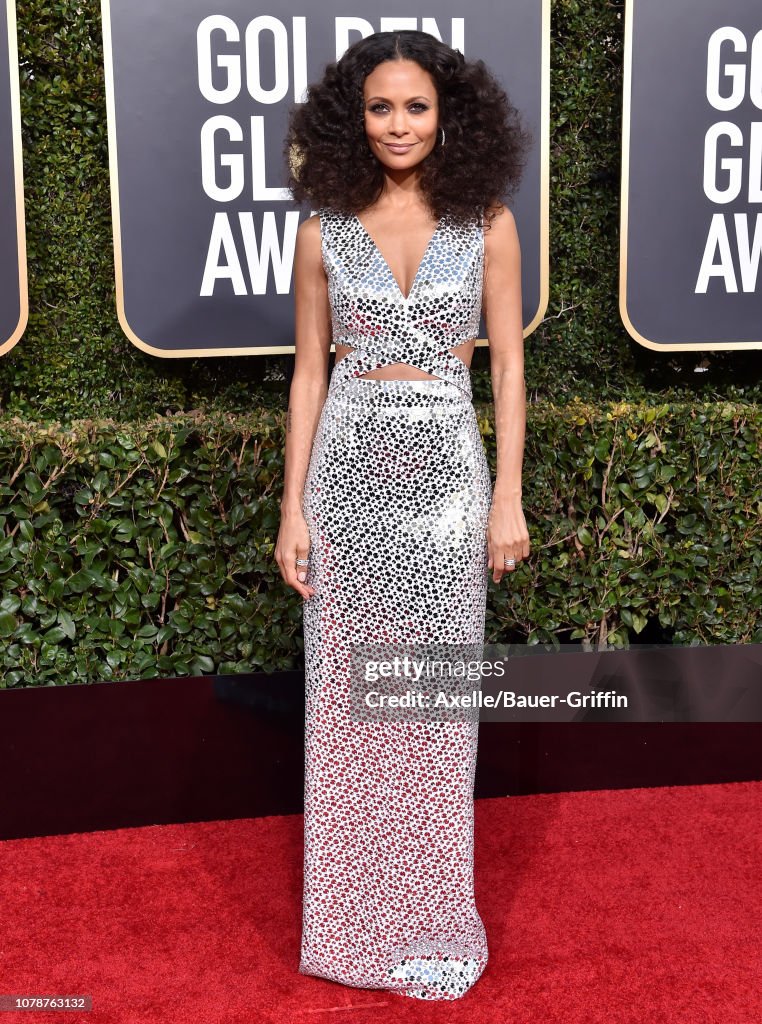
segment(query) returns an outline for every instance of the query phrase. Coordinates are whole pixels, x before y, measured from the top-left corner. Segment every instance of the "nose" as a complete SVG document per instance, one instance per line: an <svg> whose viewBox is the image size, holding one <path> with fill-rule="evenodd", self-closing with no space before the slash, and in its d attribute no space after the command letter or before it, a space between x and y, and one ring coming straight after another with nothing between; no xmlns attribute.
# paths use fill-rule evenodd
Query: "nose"
<svg viewBox="0 0 762 1024"><path fill-rule="evenodd" d="M404 109L392 113L390 128L391 133L395 135L407 134L407 115Z"/></svg>

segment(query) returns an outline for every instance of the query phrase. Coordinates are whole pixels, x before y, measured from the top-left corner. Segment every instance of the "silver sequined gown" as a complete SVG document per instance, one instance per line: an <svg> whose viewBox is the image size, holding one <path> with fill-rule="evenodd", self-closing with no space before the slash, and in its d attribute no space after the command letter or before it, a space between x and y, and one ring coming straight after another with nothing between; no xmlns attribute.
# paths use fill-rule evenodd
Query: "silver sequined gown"
<svg viewBox="0 0 762 1024"><path fill-rule="evenodd" d="M335 365L313 443L302 503L311 538L307 581L317 592L303 603L306 679L304 900L300 972L357 987L386 990L423 999L453 999L462 996L480 976L489 958L485 930L473 896L473 795L478 722L352 722L349 713L349 652L351 644L373 642L483 643L488 571L486 528L492 493L490 477L473 407L469 368L449 350L479 335L485 245L481 224L442 217L422 260L409 295L405 297L375 243L356 216L325 209L319 213L335 341L355 349ZM436 375L436 380L386 380L361 377L367 371L401 361Z"/></svg>

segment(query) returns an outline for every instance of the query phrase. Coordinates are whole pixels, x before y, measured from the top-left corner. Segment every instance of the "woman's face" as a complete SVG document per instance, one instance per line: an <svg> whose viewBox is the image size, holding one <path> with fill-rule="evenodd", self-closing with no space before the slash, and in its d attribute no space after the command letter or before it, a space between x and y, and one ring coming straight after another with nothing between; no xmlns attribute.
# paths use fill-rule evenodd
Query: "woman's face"
<svg viewBox="0 0 762 1024"><path fill-rule="evenodd" d="M438 98L434 81L430 74L414 61L404 59L380 63L366 78L364 84L364 123L369 146L373 154L390 170L405 170L413 167L425 158L437 144L438 128Z"/></svg>

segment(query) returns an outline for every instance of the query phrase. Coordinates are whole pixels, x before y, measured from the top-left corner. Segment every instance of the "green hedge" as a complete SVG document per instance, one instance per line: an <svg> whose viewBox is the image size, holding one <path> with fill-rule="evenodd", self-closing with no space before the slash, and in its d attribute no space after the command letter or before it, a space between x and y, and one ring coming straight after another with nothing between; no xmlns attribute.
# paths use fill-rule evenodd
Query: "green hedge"
<svg viewBox="0 0 762 1024"><path fill-rule="evenodd" d="M115 315L105 100L99 0L30 0L18 5L19 46L30 274L30 320L26 335L0 362L0 410L27 418L64 421L91 416L117 416L122 420L190 410L246 412L259 404L283 408L293 357L231 357L165 360L140 351L124 338ZM620 321L617 304L621 94L623 54L623 1L595 4L574 0L554 0L551 6L550 299L545 320L526 341L526 379L531 400L564 403L578 396L602 408L607 401L687 400L692 398L759 401L762 352L656 353L631 341ZM488 399L488 350L479 348L474 361L475 396Z"/></svg>
<svg viewBox="0 0 762 1024"><path fill-rule="evenodd" d="M3 513L0 517L0 624L3 687L15 687L179 675L218 674L303 668L302 599L282 582L274 556L280 513L284 415L267 409L246 416L181 414L137 425L85 419L67 427L9 419L0 422L0 472ZM762 418L758 407L713 403L704 407L618 405L602 415L584 404L529 409L525 503L532 555L498 585L489 580L487 642L598 641L622 647L658 630L662 637L680 644L761 642L762 484L759 472ZM494 431L491 406L477 405L477 413L494 480Z"/></svg>

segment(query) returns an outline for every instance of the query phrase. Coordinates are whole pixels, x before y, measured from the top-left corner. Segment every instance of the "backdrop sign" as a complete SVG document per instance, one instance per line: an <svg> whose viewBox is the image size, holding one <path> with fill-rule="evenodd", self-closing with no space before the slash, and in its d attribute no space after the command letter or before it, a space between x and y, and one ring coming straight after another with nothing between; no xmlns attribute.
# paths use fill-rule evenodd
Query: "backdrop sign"
<svg viewBox="0 0 762 1024"><path fill-rule="evenodd" d="M737 349L762 347L762 8L758 0L662 0L628 0L626 5L620 273L620 313L629 332L639 343L654 349Z"/></svg>
<svg viewBox="0 0 762 1024"><path fill-rule="evenodd" d="M353 11L331 1L306 7L272 0L263 11L242 0L103 0L103 10L118 313L123 329L135 345L160 357L294 352L292 278L296 232L300 221L313 212L295 204L287 192L283 148L289 106L304 99L307 87L356 40L378 30L421 28L462 51L468 59L479 57L487 62L522 112L536 140L513 208L522 241L525 334L539 322L547 305L549 0L512 0L502 6L479 0L466 16L460 4L439 0L433 16L379 17L371 0L359 0Z"/></svg>
<svg viewBox="0 0 762 1024"><path fill-rule="evenodd" d="M3 0L3 24L0 30L0 354L4 354L14 346L25 330L28 316L28 306L21 133L19 106L19 68L17 50L15 4L10 0Z"/></svg>

